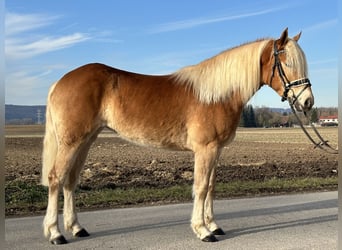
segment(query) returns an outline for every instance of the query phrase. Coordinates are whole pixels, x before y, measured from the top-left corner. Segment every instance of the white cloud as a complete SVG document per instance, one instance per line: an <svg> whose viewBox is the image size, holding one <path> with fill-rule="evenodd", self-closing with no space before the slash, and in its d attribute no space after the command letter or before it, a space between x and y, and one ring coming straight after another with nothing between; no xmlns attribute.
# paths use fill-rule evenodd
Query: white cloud
<svg viewBox="0 0 342 250"><path fill-rule="evenodd" d="M7 13L5 20L5 32L6 36L5 41L5 53L6 59L11 60L30 58L34 56L52 51L63 49L85 41L92 38L89 34L79 32L58 36L52 36L48 34L46 30L38 30L44 27L50 26L56 22L61 17L57 16L51 16L43 14L29 14Z"/></svg>
<svg viewBox="0 0 342 250"><path fill-rule="evenodd" d="M56 33L56 28L61 27L60 23L62 16L55 16L43 14L30 14L6 13L5 20L5 55L7 64L6 87L6 103L19 104L41 104L45 102L48 87L52 83L51 78L55 78L54 75L63 66L54 64L55 65L41 64L39 65L30 63L30 59L36 56L48 53L52 51L61 50L89 40L93 38L90 34L75 31L73 32L68 32L71 26L64 30L60 28Z"/></svg>
<svg viewBox="0 0 342 250"><path fill-rule="evenodd" d="M8 59L20 59L32 57L41 54L65 48L70 47L78 43L83 42L91 38L89 35L81 33L76 33L72 34L58 37L46 36L38 40L30 42L25 41L25 39L13 38L7 39L5 43L5 53Z"/></svg>
<svg viewBox="0 0 342 250"><path fill-rule="evenodd" d="M303 29L304 32L315 31L319 31L319 30L328 28L334 26L338 24L338 19L336 18L334 19L332 19L320 22L321 23L317 23L311 26L307 27Z"/></svg>
<svg viewBox="0 0 342 250"><path fill-rule="evenodd" d="M16 104L27 105L44 104L46 101L46 97L47 93L45 85L50 84L45 81L45 76L51 73L50 71L32 72L21 71L12 72L7 74L6 79L6 104Z"/></svg>
<svg viewBox="0 0 342 250"><path fill-rule="evenodd" d="M28 31L33 30L47 26L52 24L55 20L59 18L58 16L53 16L41 14L21 14L8 12L5 16L5 32L6 36L10 36Z"/></svg>
<svg viewBox="0 0 342 250"><path fill-rule="evenodd" d="M158 25L155 27L149 30L148 32L152 34L154 33L158 33L187 29L193 28L199 26L208 24L234 20L239 19L263 15L274 12L282 10L289 7L284 5L285 6L280 6L278 7L260 10L258 10L247 12L235 15L229 15L218 17L217 17L209 18L211 17L192 19L184 20L173 22L166 23Z"/></svg>

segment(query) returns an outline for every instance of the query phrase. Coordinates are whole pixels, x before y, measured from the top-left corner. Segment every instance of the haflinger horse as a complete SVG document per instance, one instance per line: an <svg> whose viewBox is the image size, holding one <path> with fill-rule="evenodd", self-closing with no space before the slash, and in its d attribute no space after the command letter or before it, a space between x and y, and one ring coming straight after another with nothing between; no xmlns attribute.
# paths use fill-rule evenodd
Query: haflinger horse
<svg viewBox="0 0 342 250"><path fill-rule="evenodd" d="M306 112L311 109L314 100L308 75L305 55L298 43L301 33L292 38L288 38L288 30L284 29L279 39L261 39L229 49L196 65L185 67L170 75L157 76L138 74L117 69L101 64L95 63L82 66L66 74L50 88L47 101L46 124L43 153L42 184L48 186L48 204L43 226L45 235L53 245L67 243L58 226L58 197L61 187L64 193L64 227L76 237L85 237L90 235L79 223L75 209L75 189L90 146L104 127L110 128L123 138L136 143L179 150L188 150L194 152L193 208L191 222L192 230L199 239L206 242L218 241L215 235L224 235L223 231L214 220L213 203L216 169L216 163L223 147L233 140L243 107L258 89L267 84L285 100L291 102L297 110Z"/></svg>

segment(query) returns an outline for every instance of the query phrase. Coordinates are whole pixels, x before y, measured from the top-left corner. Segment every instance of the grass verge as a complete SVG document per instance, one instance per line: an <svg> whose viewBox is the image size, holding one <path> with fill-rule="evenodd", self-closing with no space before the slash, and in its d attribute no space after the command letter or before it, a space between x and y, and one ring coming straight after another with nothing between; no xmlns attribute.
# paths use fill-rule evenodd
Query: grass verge
<svg viewBox="0 0 342 250"><path fill-rule="evenodd" d="M77 207L84 210L147 205L183 202L187 202L192 200L192 185L181 185L162 188L136 188L120 189L76 190ZM277 194L314 191L337 190L337 177L329 178L309 178L287 179L281 179L275 178L263 181L236 181L228 183L217 183L216 188L216 198L221 199L240 197L246 197ZM33 183L27 183L20 181L6 183L5 192L6 216L36 215L41 214L45 211L47 203L47 188ZM62 204L64 199L59 197Z"/></svg>

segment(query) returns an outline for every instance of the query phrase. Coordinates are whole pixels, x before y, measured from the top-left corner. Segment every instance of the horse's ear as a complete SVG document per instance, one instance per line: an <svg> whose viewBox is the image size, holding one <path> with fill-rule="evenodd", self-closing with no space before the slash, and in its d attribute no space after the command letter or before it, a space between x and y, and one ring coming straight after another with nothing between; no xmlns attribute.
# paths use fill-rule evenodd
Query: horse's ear
<svg viewBox="0 0 342 250"><path fill-rule="evenodd" d="M279 39L279 42L280 46L284 46L286 43L288 39L288 28L286 28L282 33Z"/></svg>
<svg viewBox="0 0 342 250"><path fill-rule="evenodd" d="M297 42L298 42L299 38L300 39L302 32L299 32L295 37L294 35L293 40Z"/></svg>

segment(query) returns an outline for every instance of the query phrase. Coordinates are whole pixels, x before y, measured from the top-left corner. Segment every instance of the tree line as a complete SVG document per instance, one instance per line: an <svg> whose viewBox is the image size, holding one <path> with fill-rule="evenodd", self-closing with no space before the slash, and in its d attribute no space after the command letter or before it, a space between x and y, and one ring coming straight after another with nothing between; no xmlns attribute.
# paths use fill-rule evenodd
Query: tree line
<svg viewBox="0 0 342 250"><path fill-rule="evenodd" d="M255 108L251 105L246 105L243 110L242 114L241 114L239 126L242 127L291 127L295 125L299 125L297 119L293 113L289 110L280 112L274 109L266 107L259 107ZM337 115L338 109L334 107L328 108L321 107L312 109L308 116L309 117L309 121L302 113L298 113L298 115L304 125L310 122L314 123L318 123L319 117L324 116L328 116Z"/></svg>

